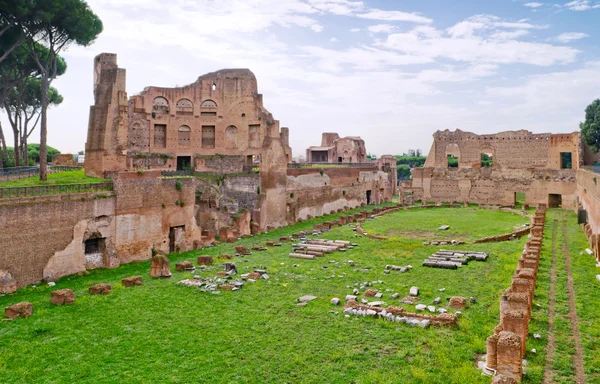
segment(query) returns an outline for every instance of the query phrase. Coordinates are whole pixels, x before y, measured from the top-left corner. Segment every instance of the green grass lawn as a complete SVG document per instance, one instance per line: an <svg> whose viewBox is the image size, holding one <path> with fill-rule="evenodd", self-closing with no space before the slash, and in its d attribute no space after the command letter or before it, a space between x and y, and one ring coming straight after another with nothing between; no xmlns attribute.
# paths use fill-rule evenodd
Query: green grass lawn
<svg viewBox="0 0 600 384"><path fill-rule="evenodd" d="M235 245L250 245L312 227L316 219L231 244L225 244L199 251L170 255L174 278L155 280L149 278L149 261L124 265L116 269L91 271L90 275L62 278L53 288L44 284L19 290L16 294L0 298L0 308L22 300L34 303L34 316L0 324L0 381L15 383L119 382L142 383L168 382L263 383L490 383L476 368L477 356L486 352L485 341L499 321L499 296L509 285L525 240L451 247L491 252L488 262L474 262L456 271L421 267L422 260L439 248L422 246L423 238L411 235L411 231L434 232L442 223L452 226L447 235L470 239L504 233L527 220L515 214L489 210L441 208L401 211L364 223L369 232L392 235L388 240L380 241L356 236L349 225L337 228L321 237L359 242L360 247L313 260L289 259L287 255L291 249L289 243L234 260L241 274L258 267L267 268L270 278L247 284L242 290L215 295L176 283L194 275L189 272L175 272L174 263L183 260L195 261L197 254L217 255L232 252ZM388 297L395 292L405 297L412 285L419 286L421 302L428 305L439 295L446 304L446 298L455 295L477 297L477 302L468 306L455 329L433 327L424 329L372 318L345 318L341 308L329 304L332 297L344 298L356 283L380 280L384 283L374 285L388 304L401 305ZM74 306L54 307L49 302L50 291L63 288L73 288L77 297ZM101 282L111 283L113 290L108 296L91 296L86 293L89 286ZM539 382L543 357L541 353L530 362L529 382ZM144 276L144 286L123 288L120 279L137 274ZM410 272L384 274L385 264L413 265ZM304 307L296 306L296 298L308 294L319 297ZM200 275L213 277L219 268L215 266ZM344 264L345 260L354 260L355 267Z"/></svg>
<svg viewBox="0 0 600 384"><path fill-rule="evenodd" d="M103 182L106 179L85 176L83 169L79 170L55 173L49 173L47 177L48 181L44 182L39 180L39 176L32 177L9 181L7 182L0 182L0 188L7 187L24 187L46 185L71 184Z"/></svg>

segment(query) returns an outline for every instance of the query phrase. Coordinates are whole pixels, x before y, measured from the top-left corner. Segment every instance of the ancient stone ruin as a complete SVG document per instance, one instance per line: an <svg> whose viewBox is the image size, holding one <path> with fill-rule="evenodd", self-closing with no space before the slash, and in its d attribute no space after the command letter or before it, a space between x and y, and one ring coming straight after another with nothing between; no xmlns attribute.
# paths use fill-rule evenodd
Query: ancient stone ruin
<svg viewBox="0 0 600 384"><path fill-rule="evenodd" d="M503 293L500 299L500 323L494 330L494 334L487 338L487 368L495 371L497 376L515 380L520 383L522 375L522 360L525 355L531 311L536 283L544 229L546 205L539 205L536 210L531 231L532 236L528 241L518 262L518 266L513 277L511 286Z"/></svg>
<svg viewBox="0 0 600 384"><path fill-rule="evenodd" d="M534 134L525 130L504 132L488 135L479 135L458 130L437 131L433 136L434 140L424 166L413 170L412 180L401 182L401 200L431 202L467 202L485 204L515 205L517 193L525 193L525 203L530 205L545 204L551 207L575 208L576 204L576 171L583 163L583 147L579 132L568 134Z"/></svg>
<svg viewBox="0 0 600 384"><path fill-rule="evenodd" d="M351 136L342 138L336 133L322 133L321 146L311 146L306 151L306 161L310 163L359 163L367 161L367 153L364 140L357 136Z"/></svg>

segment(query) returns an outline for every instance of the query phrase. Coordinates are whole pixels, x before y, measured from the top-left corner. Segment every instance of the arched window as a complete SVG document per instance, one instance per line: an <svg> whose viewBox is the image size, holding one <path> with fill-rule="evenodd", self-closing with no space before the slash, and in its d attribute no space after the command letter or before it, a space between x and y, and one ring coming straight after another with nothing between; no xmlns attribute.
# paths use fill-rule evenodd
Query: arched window
<svg viewBox="0 0 600 384"><path fill-rule="evenodd" d="M178 132L178 142L179 146L188 147L190 146L190 139L191 129L188 125L183 125L179 127Z"/></svg>
<svg viewBox="0 0 600 384"><path fill-rule="evenodd" d="M152 103L153 109L152 107L152 112L159 114L168 114L169 112L169 102L163 97L158 96L154 99Z"/></svg>
<svg viewBox="0 0 600 384"><path fill-rule="evenodd" d="M193 103L188 99L182 98L184 99L180 99L176 104L177 109L176 113L180 115L192 115L193 113Z"/></svg>
<svg viewBox="0 0 600 384"><path fill-rule="evenodd" d="M213 100L207 99L208 100L204 100L201 104L201 107L204 108L216 108L217 106L217 105Z"/></svg>
<svg viewBox="0 0 600 384"><path fill-rule="evenodd" d="M237 148L238 144L237 143L237 138L238 130L234 125L227 127L225 131L225 138L226 148Z"/></svg>

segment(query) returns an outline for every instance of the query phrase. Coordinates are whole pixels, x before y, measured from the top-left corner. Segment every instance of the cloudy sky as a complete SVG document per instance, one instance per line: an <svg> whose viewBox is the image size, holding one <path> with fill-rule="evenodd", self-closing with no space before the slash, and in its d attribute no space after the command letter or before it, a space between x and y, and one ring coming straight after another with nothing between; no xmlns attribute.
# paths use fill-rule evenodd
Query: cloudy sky
<svg viewBox="0 0 600 384"><path fill-rule="evenodd" d="M439 129L460 129L481 133L526 129L535 132L571 132L577 130L586 105L600 96L600 0L583 0L554 2L519 0L214 0L88 0L90 6L104 22L104 31L90 47L71 46L64 54L68 64L68 72L53 83L65 97L64 103L49 113L49 144L65 152L75 152L85 147L89 108L92 103L92 57L101 52L117 53L120 67L127 69L127 90L130 97L149 85L170 87L192 83L202 74L224 68L249 68L256 74L266 107L283 126L290 127L290 142L295 155L303 154L307 146L320 144L320 132L333 131L343 135L360 135L365 139L368 152L378 154L399 154L415 148L429 150L432 133Z"/></svg>

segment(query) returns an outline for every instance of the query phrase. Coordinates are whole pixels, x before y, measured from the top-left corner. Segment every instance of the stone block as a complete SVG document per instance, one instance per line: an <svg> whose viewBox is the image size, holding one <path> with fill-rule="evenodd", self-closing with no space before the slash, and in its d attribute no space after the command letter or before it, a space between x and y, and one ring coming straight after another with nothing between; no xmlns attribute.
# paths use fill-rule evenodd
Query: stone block
<svg viewBox="0 0 600 384"><path fill-rule="evenodd" d="M194 269L194 265L190 262L188 261L184 261L182 262L176 263L176 271L184 271L187 269Z"/></svg>
<svg viewBox="0 0 600 384"><path fill-rule="evenodd" d="M236 253L237 253L241 255L247 255L251 254L250 250L245 246L236 246L235 249Z"/></svg>
<svg viewBox="0 0 600 384"><path fill-rule="evenodd" d="M143 284L142 276L133 276L126 278L122 279L122 284L124 287L128 287L139 286Z"/></svg>
<svg viewBox="0 0 600 384"><path fill-rule="evenodd" d="M448 305L449 308L458 309L465 309L466 307L466 298L457 296L452 296Z"/></svg>
<svg viewBox="0 0 600 384"><path fill-rule="evenodd" d="M0 269L0 294L11 294L17 291L17 282L11 274L6 270Z"/></svg>
<svg viewBox="0 0 600 384"><path fill-rule="evenodd" d="M151 265L150 276L153 278L167 277L171 277L172 275L170 271L170 260L164 255L157 255L151 258Z"/></svg>
<svg viewBox="0 0 600 384"><path fill-rule="evenodd" d="M100 294L104 295L109 294L111 290L111 286L108 284L104 283L100 283L89 287L88 290L89 294L96 295L100 295Z"/></svg>
<svg viewBox="0 0 600 384"><path fill-rule="evenodd" d="M204 255L200 256L198 256L197 261L198 265L212 265L214 261L212 256Z"/></svg>
<svg viewBox="0 0 600 384"><path fill-rule="evenodd" d="M28 302L20 302L5 308L5 314L8 318L13 319L18 317L22 318L26 318L32 315L33 311L33 305Z"/></svg>
<svg viewBox="0 0 600 384"><path fill-rule="evenodd" d="M62 289L51 292L51 296L50 301L51 303L59 306L64 305L72 305L75 300L75 295L72 289Z"/></svg>

